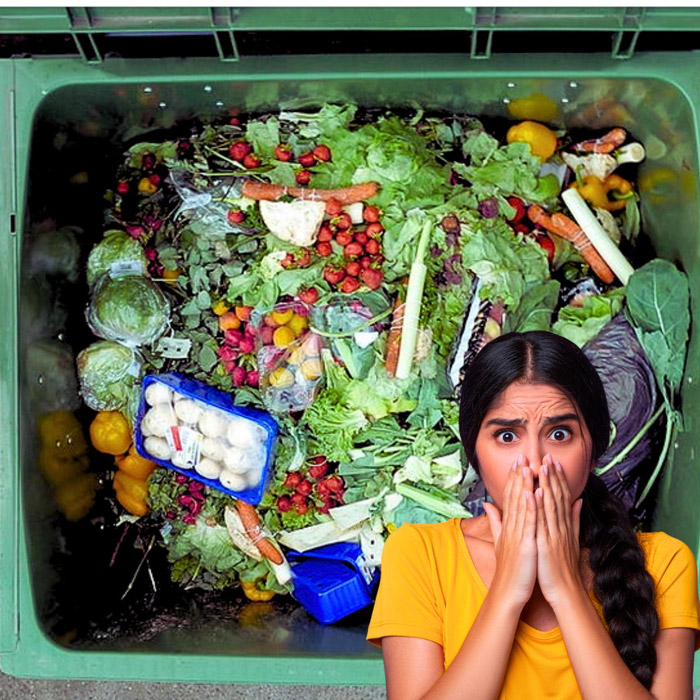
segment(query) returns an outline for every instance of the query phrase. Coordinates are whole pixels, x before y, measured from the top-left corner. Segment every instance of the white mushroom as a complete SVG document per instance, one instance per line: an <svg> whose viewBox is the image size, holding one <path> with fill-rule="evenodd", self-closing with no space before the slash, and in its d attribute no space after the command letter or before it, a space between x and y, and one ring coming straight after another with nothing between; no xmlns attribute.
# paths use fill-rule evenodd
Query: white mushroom
<svg viewBox="0 0 700 700"><path fill-rule="evenodd" d="M203 410L198 402L188 399L181 399L175 402L174 410L178 419L185 423L192 425L197 423Z"/></svg>
<svg viewBox="0 0 700 700"><path fill-rule="evenodd" d="M246 474L248 485L250 488L257 486L260 481L262 474L262 470L258 468L248 470Z"/></svg>
<svg viewBox="0 0 700 700"><path fill-rule="evenodd" d="M144 394L147 403L152 406L162 403L170 403L172 399L172 392L165 384L159 381L155 381L146 388Z"/></svg>
<svg viewBox="0 0 700 700"><path fill-rule="evenodd" d="M233 491L242 491L248 488L248 481L245 476L228 470L223 470L219 476L219 480L223 486Z"/></svg>
<svg viewBox="0 0 700 700"><path fill-rule="evenodd" d="M144 440L144 448L148 454L157 459L164 460L169 460L172 454L169 446L165 439L159 437L149 436Z"/></svg>
<svg viewBox="0 0 700 700"><path fill-rule="evenodd" d="M221 463L204 457L195 467L195 471L205 478L214 479L218 478L223 469Z"/></svg>
<svg viewBox="0 0 700 700"><path fill-rule="evenodd" d="M172 455L170 460L173 465L183 469L192 469L192 465L187 462L187 457L185 451L175 451Z"/></svg>
<svg viewBox="0 0 700 700"><path fill-rule="evenodd" d="M217 438L223 436L226 431L228 421L225 415L219 411L210 409L203 411L199 419L198 424L200 430L206 437Z"/></svg>
<svg viewBox="0 0 700 700"><path fill-rule="evenodd" d="M200 450L202 455L215 461L220 461L223 459L224 449L222 442L218 439L214 438L205 437L202 441Z"/></svg>
<svg viewBox="0 0 700 700"><path fill-rule="evenodd" d="M169 404L159 403L152 407L144 416L142 423L142 428L145 427L149 434L160 437L164 437L169 428L177 422Z"/></svg>
<svg viewBox="0 0 700 700"><path fill-rule="evenodd" d="M224 451L223 461L226 469L234 473L241 474L248 470L249 466L248 458L246 452L237 447L230 447Z"/></svg>
<svg viewBox="0 0 700 700"><path fill-rule="evenodd" d="M230 444L241 449L254 449L261 441L260 434L255 423L247 419L240 417L232 417L229 422L227 430L226 436Z"/></svg>

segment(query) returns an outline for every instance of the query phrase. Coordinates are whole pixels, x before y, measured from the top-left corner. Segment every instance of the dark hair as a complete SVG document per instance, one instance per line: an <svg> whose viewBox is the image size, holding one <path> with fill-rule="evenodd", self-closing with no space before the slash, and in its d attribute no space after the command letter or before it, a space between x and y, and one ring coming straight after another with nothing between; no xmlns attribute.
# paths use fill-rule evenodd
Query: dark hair
<svg viewBox="0 0 700 700"><path fill-rule="evenodd" d="M476 454L476 440L483 420L491 405L513 382L520 381L556 386L570 399L580 420L580 411L592 438L591 467L608 448L610 436L610 417L604 388L597 371L580 348L564 337L546 331L509 332L489 342L480 350L466 369L461 389L459 424L461 438L468 460L478 474L480 470ZM583 494L579 541L581 548L591 548L589 561L594 577L594 592L601 604L611 638L625 663L644 687L649 689L657 661L654 642L658 627L658 616L654 603L655 590L654 581L646 569L644 555L625 506L591 470Z"/></svg>

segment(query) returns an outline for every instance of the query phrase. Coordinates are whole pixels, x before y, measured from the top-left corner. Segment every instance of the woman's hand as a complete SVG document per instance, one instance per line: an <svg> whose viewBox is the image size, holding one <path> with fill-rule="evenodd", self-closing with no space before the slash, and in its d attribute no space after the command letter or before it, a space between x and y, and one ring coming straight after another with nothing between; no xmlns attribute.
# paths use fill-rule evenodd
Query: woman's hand
<svg viewBox="0 0 700 700"><path fill-rule="evenodd" d="M568 591L575 587L583 587L579 566L579 536L582 501L579 497L572 506L570 492L565 474L559 463L552 464L551 456L547 455L539 473L540 486L535 493L537 516L537 578L544 597L552 607L565 598Z"/></svg>
<svg viewBox="0 0 700 700"><path fill-rule="evenodd" d="M536 508L533 492L533 478L531 470L524 464L520 466L514 461L504 489L502 514L493 504L485 503L484 509L489 521L496 554L496 570L491 588L501 589L503 595L510 598L514 604L524 606L532 595L537 575Z"/></svg>

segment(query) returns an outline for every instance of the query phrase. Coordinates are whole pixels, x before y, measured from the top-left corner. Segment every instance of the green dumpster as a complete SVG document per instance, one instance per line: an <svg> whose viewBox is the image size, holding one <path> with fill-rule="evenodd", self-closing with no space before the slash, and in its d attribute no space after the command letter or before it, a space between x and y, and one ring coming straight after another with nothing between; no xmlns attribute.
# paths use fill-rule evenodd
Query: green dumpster
<svg viewBox="0 0 700 700"><path fill-rule="evenodd" d="M72 175L81 171L80 159L46 134L66 123L83 136L82 153L104 158L105 173L140 127L168 129L177 119L194 115L211 116L235 106L248 113L283 108L312 109L327 101L371 106L414 107L507 118L508 102L540 92L558 103L558 126L624 126L649 148L639 175L659 184L640 196L644 227L658 256L676 263L690 278L692 315L700 318L700 203L697 186L699 130L700 10L679 8L242 8L3 8L0 12L0 148L5 160L0 185L0 308L4 332L0 342L0 577L0 666L5 673L27 677L292 684L384 684L381 651L365 642L366 623L326 627L299 616L245 628L223 620L180 631L174 628L146 641L75 648L48 635L47 593L55 582L50 518L53 508L32 465L36 455L36 417L28 407L24 350L35 332L27 321L27 309L37 303L50 307L52 300L22 285L31 226L55 194L37 174L45 167ZM693 325L681 395L687 430L674 434L662 476L653 528L680 538L700 555L700 473L698 469L700 399L695 388L700 357L700 331ZM67 325L83 323L84 298L69 302ZM71 196L61 202L65 210L84 206L79 175ZM101 231L84 232L87 251ZM592 102L608 106L598 112L585 109ZM700 666L696 667L695 686L700 688Z"/></svg>

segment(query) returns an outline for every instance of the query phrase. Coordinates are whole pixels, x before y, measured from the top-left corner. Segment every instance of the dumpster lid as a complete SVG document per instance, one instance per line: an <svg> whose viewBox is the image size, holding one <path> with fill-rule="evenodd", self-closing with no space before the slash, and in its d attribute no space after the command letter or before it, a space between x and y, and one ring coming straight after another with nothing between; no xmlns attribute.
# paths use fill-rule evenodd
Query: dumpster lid
<svg viewBox="0 0 700 700"><path fill-rule="evenodd" d="M129 7L0 7L0 58L77 57L94 64L109 58L161 58L176 55L217 57L224 61L238 61L247 55L282 55L292 53L463 53L471 59L487 59L494 53L544 52L567 53L604 52L617 59L628 59L640 51L683 51L700 49L700 8L684 7L421 7L417 8L395 7Z"/></svg>

